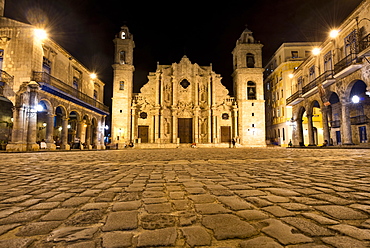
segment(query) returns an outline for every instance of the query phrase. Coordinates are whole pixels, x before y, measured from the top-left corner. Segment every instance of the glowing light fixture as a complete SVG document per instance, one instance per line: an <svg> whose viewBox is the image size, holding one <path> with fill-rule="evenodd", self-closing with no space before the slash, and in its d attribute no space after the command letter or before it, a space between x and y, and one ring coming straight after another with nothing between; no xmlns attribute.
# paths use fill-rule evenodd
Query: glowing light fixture
<svg viewBox="0 0 370 248"><path fill-rule="evenodd" d="M94 73L91 73L90 76L91 79L96 79L97 77L98 76Z"/></svg>
<svg viewBox="0 0 370 248"><path fill-rule="evenodd" d="M354 95L351 100L352 100L353 104L354 102L355 104L360 102L360 97L356 95Z"/></svg>
<svg viewBox="0 0 370 248"><path fill-rule="evenodd" d="M42 105L40 104L38 104L36 108L37 112L42 112L44 109Z"/></svg>
<svg viewBox="0 0 370 248"><path fill-rule="evenodd" d="M315 57L316 56L320 54L321 50L320 48L316 47L314 49L313 47L312 53Z"/></svg>
<svg viewBox="0 0 370 248"><path fill-rule="evenodd" d="M332 31L331 29L329 36L332 38L336 38L338 36L339 32L339 30L333 29Z"/></svg>
<svg viewBox="0 0 370 248"><path fill-rule="evenodd" d="M290 77L288 78L293 78L295 76L292 74L287 75Z"/></svg>
<svg viewBox="0 0 370 248"><path fill-rule="evenodd" d="M41 29L35 29L34 32L35 37L39 39L39 40L43 40L47 38L48 36L45 30Z"/></svg>

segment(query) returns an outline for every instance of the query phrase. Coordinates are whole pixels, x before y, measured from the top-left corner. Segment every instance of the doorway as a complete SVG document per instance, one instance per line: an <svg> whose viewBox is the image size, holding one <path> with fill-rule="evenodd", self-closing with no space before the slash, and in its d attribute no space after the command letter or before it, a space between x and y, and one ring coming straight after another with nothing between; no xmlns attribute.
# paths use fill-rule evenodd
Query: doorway
<svg viewBox="0 0 370 248"><path fill-rule="evenodd" d="M229 143L231 140L231 127L229 126L221 126L221 142L224 143Z"/></svg>
<svg viewBox="0 0 370 248"><path fill-rule="evenodd" d="M359 133L360 139L360 143L366 143L367 141L367 137L366 126L362 126L360 127L359 128Z"/></svg>
<svg viewBox="0 0 370 248"><path fill-rule="evenodd" d="M178 118L178 138L180 138L180 143L191 143L193 142L192 135L192 118Z"/></svg>
<svg viewBox="0 0 370 248"><path fill-rule="evenodd" d="M141 138L141 143L148 143L149 141L149 126L138 126L138 137Z"/></svg>

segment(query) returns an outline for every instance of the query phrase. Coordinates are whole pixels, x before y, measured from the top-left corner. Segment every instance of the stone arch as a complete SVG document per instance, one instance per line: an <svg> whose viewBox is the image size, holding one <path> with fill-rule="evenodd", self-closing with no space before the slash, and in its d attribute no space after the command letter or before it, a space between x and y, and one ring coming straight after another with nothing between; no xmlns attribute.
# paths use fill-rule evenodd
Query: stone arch
<svg viewBox="0 0 370 248"><path fill-rule="evenodd" d="M6 148L6 144L7 144L11 141L12 137L13 121L14 121L13 116L13 110L12 110L14 106L12 101L11 101L7 98L3 96L0 96L0 150L5 150Z"/></svg>
<svg viewBox="0 0 370 248"><path fill-rule="evenodd" d="M37 108L37 113L36 132L36 141L38 142L42 142L40 141L46 142L53 143L53 133L54 119L52 115L53 113L53 106L51 102L47 99L42 98L38 103Z"/></svg>

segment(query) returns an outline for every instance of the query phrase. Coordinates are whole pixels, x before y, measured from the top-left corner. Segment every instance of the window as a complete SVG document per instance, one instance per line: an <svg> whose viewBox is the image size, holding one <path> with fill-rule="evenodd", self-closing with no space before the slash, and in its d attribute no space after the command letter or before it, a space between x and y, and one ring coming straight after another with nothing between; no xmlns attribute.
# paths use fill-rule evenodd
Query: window
<svg viewBox="0 0 370 248"><path fill-rule="evenodd" d="M246 57L247 68L254 68L255 66L255 62L254 55L250 53L248 53Z"/></svg>
<svg viewBox="0 0 370 248"><path fill-rule="evenodd" d="M120 64L125 64L126 63L125 59L126 59L125 51L120 51L119 56Z"/></svg>
<svg viewBox="0 0 370 248"><path fill-rule="evenodd" d="M0 70L2 70L3 64L4 50L0 50Z"/></svg>
<svg viewBox="0 0 370 248"><path fill-rule="evenodd" d="M227 113L223 113L222 116L223 121L224 120L228 120L229 118L229 114Z"/></svg>
<svg viewBox="0 0 370 248"><path fill-rule="evenodd" d="M93 96L94 100L97 100L98 98L98 94L97 90L94 90L94 92Z"/></svg>
<svg viewBox="0 0 370 248"><path fill-rule="evenodd" d="M298 58L298 51L291 51L292 58Z"/></svg>
<svg viewBox="0 0 370 248"><path fill-rule="evenodd" d="M250 100L256 100L256 84L254 82L250 81L248 81L247 84L247 99Z"/></svg>
<svg viewBox="0 0 370 248"><path fill-rule="evenodd" d="M311 66L309 69L309 82L313 81L316 77L315 74L315 66Z"/></svg>
<svg viewBox="0 0 370 248"><path fill-rule="evenodd" d="M252 116L254 116L254 113L252 113Z"/></svg>
<svg viewBox="0 0 370 248"><path fill-rule="evenodd" d="M346 37L344 39L345 55L347 55L352 54L357 52L357 43L356 34L356 30L354 30Z"/></svg>
<svg viewBox="0 0 370 248"><path fill-rule="evenodd" d="M123 30L121 34L121 39L126 39L126 34Z"/></svg>
<svg viewBox="0 0 370 248"><path fill-rule="evenodd" d="M120 81L119 88L119 90L124 90L124 81Z"/></svg>
<svg viewBox="0 0 370 248"><path fill-rule="evenodd" d="M326 55L325 53L324 60L324 70L327 71L332 70L332 54L330 50Z"/></svg>
<svg viewBox="0 0 370 248"><path fill-rule="evenodd" d="M72 85L74 89L78 90L79 88L79 79L77 77L73 77L73 85Z"/></svg>
<svg viewBox="0 0 370 248"><path fill-rule="evenodd" d="M143 119L147 119L147 115L148 116L146 112L141 112L140 114L140 118Z"/></svg>
<svg viewBox="0 0 370 248"><path fill-rule="evenodd" d="M310 51L305 51L305 58L309 57L311 53Z"/></svg>
<svg viewBox="0 0 370 248"><path fill-rule="evenodd" d="M44 57L43 58L43 72L50 74L51 74L51 61L48 59Z"/></svg>
<svg viewBox="0 0 370 248"><path fill-rule="evenodd" d="M184 89L189 88L187 87L191 84L187 81L189 80L183 79L180 83L180 84Z"/></svg>

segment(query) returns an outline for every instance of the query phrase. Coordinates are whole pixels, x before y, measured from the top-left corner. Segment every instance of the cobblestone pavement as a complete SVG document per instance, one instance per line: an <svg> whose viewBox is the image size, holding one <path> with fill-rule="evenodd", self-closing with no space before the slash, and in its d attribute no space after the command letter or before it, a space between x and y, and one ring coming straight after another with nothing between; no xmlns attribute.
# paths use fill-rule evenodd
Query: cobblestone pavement
<svg viewBox="0 0 370 248"><path fill-rule="evenodd" d="M49 152L12 154L4 153L0 154L2 162L0 166L0 247L14 248L31 247L105 248L122 247L259 247L297 247L301 248L312 247L320 248L329 247L370 247L370 161L369 150L290 149L276 148L254 149L200 149L176 149L104 151Z"/></svg>

